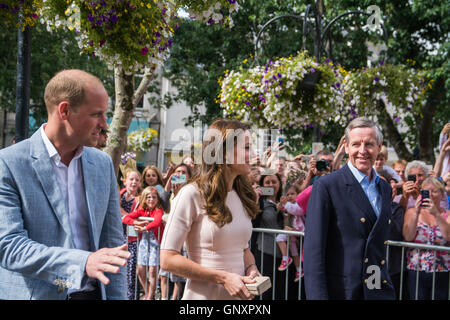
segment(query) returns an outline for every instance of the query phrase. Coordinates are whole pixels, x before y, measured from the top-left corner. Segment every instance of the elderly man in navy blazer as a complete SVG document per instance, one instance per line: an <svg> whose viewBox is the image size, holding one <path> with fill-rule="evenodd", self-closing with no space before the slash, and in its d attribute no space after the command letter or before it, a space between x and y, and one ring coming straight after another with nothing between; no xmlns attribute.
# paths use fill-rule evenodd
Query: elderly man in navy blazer
<svg viewBox="0 0 450 320"><path fill-rule="evenodd" d="M319 179L314 183L307 210L304 250L304 266L306 299L377 299L394 299L395 295L386 264L386 241L388 240L391 214L391 189L388 183L378 177L373 166L382 145L382 134L374 122L366 118L357 118L350 122L345 131L345 149L349 157L348 163L341 169Z"/></svg>
<svg viewBox="0 0 450 320"><path fill-rule="evenodd" d="M108 299L126 299L126 283L125 270L126 260L130 255L124 242L115 172L111 158L105 153L95 148L101 130L106 128L105 112L108 106L108 95L101 81L94 76L80 70L65 70L55 75L47 84L44 96L49 119L32 137L0 151L0 299L64 299L85 300Z"/></svg>

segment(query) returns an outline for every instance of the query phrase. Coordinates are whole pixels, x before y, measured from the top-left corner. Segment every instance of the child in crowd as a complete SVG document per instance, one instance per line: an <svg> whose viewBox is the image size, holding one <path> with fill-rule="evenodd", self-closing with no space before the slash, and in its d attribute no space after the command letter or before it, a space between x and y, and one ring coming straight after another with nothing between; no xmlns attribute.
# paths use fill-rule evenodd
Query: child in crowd
<svg viewBox="0 0 450 320"><path fill-rule="evenodd" d="M145 291L145 295L143 300L153 300L156 288L156 281L157 269L160 263L159 259L160 255L160 240L161 242L164 227L162 221L163 212L161 198L157 190L153 187L146 187L142 193L140 200L141 204L137 210L129 214L123 218L123 222L129 225L134 225L136 231L140 232L140 241L138 251L138 276L141 284ZM153 218L153 221L139 221L139 217ZM147 265L148 271L150 286L147 286L146 277Z"/></svg>
<svg viewBox="0 0 450 320"><path fill-rule="evenodd" d="M139 202L140 185L141 175L136 169L128 169L125 173L125 177L123 181L125 187L120 190L120 203L122 219L129 213L137 209ZM131 255L127 262L127 277L128 289L127 296L129 300L134 300L135 294L136 261L137 246L136 237L127 237L126 225L123 223L125 242L128 242L128 249Z"/></svg>
<svg viewBox="0 0 450 320"><path fill-rule="evenodd" d="M304 220L305 216L303 211L297 203L296 198L300 191L298 185L288 186L286 196L281 197L280 201L277 206L278 209L284 211L285 219L285 230L296 231L304 231L305 227ZM283 234L279 234L276 238L277 244L283 256L282 261L278 269L280 271L285 271L292 261L293 260L296 267L296 276L294 280L296 283L300 277L300 265L299 250L297 246L298 242L298 238L295 236L290 236L290 245L292 258L287 255L287 235ZM303 269L302 274L303 276Z"/></svg>

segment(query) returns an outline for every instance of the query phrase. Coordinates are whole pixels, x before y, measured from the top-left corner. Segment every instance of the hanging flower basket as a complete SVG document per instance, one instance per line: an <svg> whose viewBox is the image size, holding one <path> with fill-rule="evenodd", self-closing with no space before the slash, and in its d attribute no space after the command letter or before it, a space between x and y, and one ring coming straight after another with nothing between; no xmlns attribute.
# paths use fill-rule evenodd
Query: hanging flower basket
<svg viewBox="0 0 450 320"><path fill-rule="evenodd" d="M264 67L259 66L248 70L241 69L240 72L230 72L221 82L221 88L220 101L226 115L230 115L246 119L261 127L272 127L281 128L286 127L299 128L311 123L325 124L325 120L334 118L339 107L344 101L343 92L340 85L343 79L339 69L328 62L319 64L304 51L293 57L279 59L274 61L270 60Z"/></svg>
<svg viewBox="0 0 450 320"><path fill-rule="evenodd" d="M39 0L44 4L40 13L42 23L46 23L49 30L56 28L66 28L77 32L77 37L80 49L86 53L97 56L104 60L111 66L120 66L128 71L134 71L146 66L150 67L163 63L168 56L168 50L172 45L172 36L181 23L180 19L177 15L180 9L190 10L192 16L208 24L233 24L228 14L238 10L239 6L236 0L185 0L169 1L151 0L146 1L138 0L115 1L91 0Z"/></svg>
<svg viewBox="0 0 450 320"><path fill-rule="evenodd" d="M425 95L427 88L425 81L424 73L402 65L393 65L381 63L374 67L364 68L348 74L345 78L343 89L345 91L347 103L335 120L343 124L352 118L365 115L377 115L377 110L376 105L378 100L383 100L392 114L392 118L397 123L403 121L407 118L411 118L420 111L421 106L425 104Z"/></svg>
<svg viewBox="0 0 450 320"><path fill-rule="evenodd" d="M303 81L299 82L298 89L306 89L310 90L314 89L317 83L319 82L321 73L320 70L317 70L313 72L309 72L304 78Z"/></svg>
<svg viewBox="0 0 450 320"><path fill-rule="evenodd" d="M128 149L137 152L144 152L148 151L151 147L157 140L158 136L158 132L156 130L149 128L145 129L141 129L133 132L128 135L127 139L127 143Z"/></svg>

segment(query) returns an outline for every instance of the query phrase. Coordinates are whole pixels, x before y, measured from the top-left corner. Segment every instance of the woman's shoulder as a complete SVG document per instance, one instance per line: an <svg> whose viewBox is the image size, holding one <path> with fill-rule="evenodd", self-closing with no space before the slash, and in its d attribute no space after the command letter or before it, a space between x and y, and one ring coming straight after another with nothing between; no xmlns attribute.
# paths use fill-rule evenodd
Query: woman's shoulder
<svg viewBox="0 0 450 320"><path fill-rule="evenodd" d="M182 195L185 197L193 196L194 197L201 197L200 191L198 187L195 183L189 183L182 187L179 193L180 197Z"/></svg>

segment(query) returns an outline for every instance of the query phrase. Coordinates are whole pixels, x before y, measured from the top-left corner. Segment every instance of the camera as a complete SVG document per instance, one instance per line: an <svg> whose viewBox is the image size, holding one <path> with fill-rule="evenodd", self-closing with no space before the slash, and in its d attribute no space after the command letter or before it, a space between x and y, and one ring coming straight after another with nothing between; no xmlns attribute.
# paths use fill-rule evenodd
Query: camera
<svg viewBox="0 0 450 320"><path fill-rule="evenodd" d="M262 192L262 196L273 196L274 194L274 188L272 187L260 187L260 188Z"/></svg>
<svg viewBox="0 0 450 320"><path fill-rule="evenodd" d="M408 181L411 181L416 182L416 175L408 175L407 178Z"/></svg>
<svg viewBox="0 0 450 320"><path fill-rule="evenodd" d="M321 159L323 160L318 160L316 163L316 169L321 172L326 171L330 168L330 162L327 160L325 160Z"/></svg>

